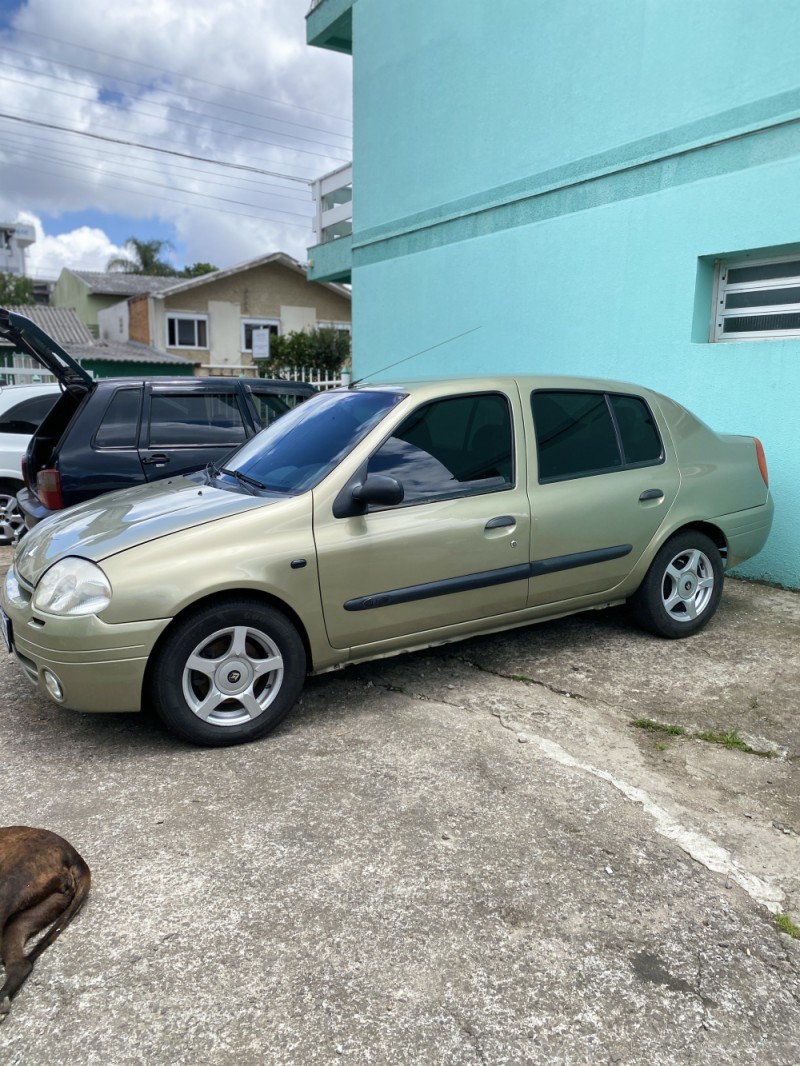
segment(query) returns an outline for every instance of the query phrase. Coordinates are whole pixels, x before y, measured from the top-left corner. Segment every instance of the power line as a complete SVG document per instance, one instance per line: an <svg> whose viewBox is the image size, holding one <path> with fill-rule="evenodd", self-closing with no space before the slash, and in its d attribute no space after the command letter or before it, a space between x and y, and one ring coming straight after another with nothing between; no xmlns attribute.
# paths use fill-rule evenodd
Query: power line
<svg viewBox="0 0 800 1066"><path fill-rule="evenodd" d="M117 75L67 62L60 58L52 62L57 62L59 67L76 70L118 83L122 82L140 89L144 92L156 91L160 94L175 96L181 99L212 106L274 121L304 129L322 132L352 141L352 135L273 116L257 111L209 100L162 86L149 86L143 83ZM41 60L43 58L40 54L29 52L6 45L2 45L3 51ZM44 75L62 81L71 81L57 75L48 74ZM26 67L13 67L10 69L30 70ZM230 89L231 92L240 92L240 90ZM45 74L42 70L35 73Z"/></svg>
<svg viewBox="0 0 800 1066"><path fill-rule="evenodd" d="M269 177L275 177L309 186L314 181L293 175L268 170L250 165L222 161L178 151L174 149L159 148L137 142L116 138L63 126L0 112L0 118L40 128L59 131L106 142L163 154L237 170L241 170Z"/></svg>
<svg viewBox="0 0 800 1066"><path fill-rule="evenodd" d="M316 114L350 124L352 120L342 118L333 114L284 101L276 100L251 91L235 89L221 84L198 78L192 75L186 75L178 71L173 71L126 57L91 48L74 41L67 41L30 30L23 30L18 32L58 44L77 48L121 62L154 70L160 73L213 87L225 91L253 97L259 100Z"/></svg>
<svg viewBox="0 0 800 1066"><path fill-rule="evenodd" d="M193 129L209 130L217 136L230 137L235 137L237 141L248 141L253 143L275 147L301 154L306 154L325 159L332 159L342 162L348 162L347 157L336 156L329 152L318 152L272 141L248 136L237 133L215 130L207 124L193 123L178 119L169 118L170 125L183 126ZM57 95L79 100L85 103L96 105L101 102L76 94L67 92L63 90L51 89L47 91ZM130 108L127 113L144 117L163 119L163 115L138 108ZM31 87L30 82L1 75L0 80L23 85L27 88ZM306 138L299 138L295 139L310 140Z"/></svg>
<svg viewBox="0 0 800 1066"><path fill-rule="evenodd" d="M128 171L137 170L149 174L164 174L163 167L131 163L129 155L98 149L89 153L80 146L71 147L60 142L55 142L40 138L40 145L48 149L48 155L38 155L30 150L30 140L21 132L5 130L0 133L0 145L4 145L9 151L23 153L26 158L39 158L46 162L61 161L89 167L98 161L113 164L124 163ZM235 175L233 180L255 186L257 190L280 189L284 192L263 192L268 196L299 202L308 202L308 195L299 190L295 193L288 193L285 186L272 182ZM168 173L175 171L188 174L201 179L204 183L234 190L241 189L241 185L214 180L207 171L200 170L197 166L189 167L171 161ZM66 157L53 155L55 151L66 153Z"/></svg>
<svg viewBox="0 0 800 1066"><path fill-rule="evenodd" d="M274 219L269 217L198 204L191 204L192 210L211 211L217 214L224 214L248 218L263 222L269 222L279 225L305 229L308 233L311 229L311 220L309 216L309 224L296 223L281 219ZM112 184L105 184L104 188L135 196L146 196L150 199L170 203L175 203L187 206L184 200L156 195L149 192L140 192L136 190L122 188ZM41 173L40 169L7 162L6 167Z"/></svg>

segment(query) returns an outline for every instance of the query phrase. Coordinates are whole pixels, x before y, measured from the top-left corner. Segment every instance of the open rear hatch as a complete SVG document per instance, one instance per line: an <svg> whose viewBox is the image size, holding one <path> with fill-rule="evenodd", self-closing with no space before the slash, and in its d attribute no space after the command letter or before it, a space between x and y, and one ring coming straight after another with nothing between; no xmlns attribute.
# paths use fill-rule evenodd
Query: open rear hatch
<svg viewBox="0 0 800 1066"><path fill-rule="evenodd" d="M91 375L66 353L63 348L37 325L25 316L0 308L0 335L37 361L46 370L55 376L65 390L75 397L80 398L92 389L93 381Z"/></svg>

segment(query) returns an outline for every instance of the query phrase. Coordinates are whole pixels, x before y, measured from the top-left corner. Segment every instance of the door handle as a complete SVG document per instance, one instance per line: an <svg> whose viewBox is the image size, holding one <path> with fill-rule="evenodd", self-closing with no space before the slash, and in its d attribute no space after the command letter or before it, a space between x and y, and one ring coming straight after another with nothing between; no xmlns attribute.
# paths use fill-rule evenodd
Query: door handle
<svg viewBox="0 0 800 1066"><path fill-rule="evenodd" d="M152 456L140 459L143 465L149 465L162 466L169 462L169 456L163 453L158 453Z"/></svg>
<svg viewBox="0 0 800 1066"><path fill-rule="evenodd" d="M642 502L653 499L663 498L664 494L663 490L656 488L649 489L642 492L639 497L639 501Z"/></svg>
<svg viewBox="0 0 800 1066"><path fill-rule="evenodd" d="M487 521L485 527L486 530L511 526L515 525L516 520L513 516L507 515L501 515L493 518Z"/></svg>

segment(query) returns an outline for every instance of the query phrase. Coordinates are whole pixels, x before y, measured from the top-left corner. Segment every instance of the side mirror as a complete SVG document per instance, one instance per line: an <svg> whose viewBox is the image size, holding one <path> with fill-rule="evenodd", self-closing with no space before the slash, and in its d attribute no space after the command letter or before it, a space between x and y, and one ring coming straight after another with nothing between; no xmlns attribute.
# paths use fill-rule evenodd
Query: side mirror
<svg viewBox="0 0 800 1066"><path fill-rule="evenodd" d="M387 476L375 474L367 477L363 483L357 484L353 487L351 494L353 500L364 505L365 509L370 505L391 506L401 503L404 497L404 488L396 479Z"/></svg>
<svg viewBox="0 0 800 1066"><path fill-rule="evenodd" d="M358 475L345 485L334 502L333 511L334 518L343 518L364 515L370 505L385 506L394 506L404 500L404 490L402 484L393 478L377 474L366 477L361 481Z"/></svg>

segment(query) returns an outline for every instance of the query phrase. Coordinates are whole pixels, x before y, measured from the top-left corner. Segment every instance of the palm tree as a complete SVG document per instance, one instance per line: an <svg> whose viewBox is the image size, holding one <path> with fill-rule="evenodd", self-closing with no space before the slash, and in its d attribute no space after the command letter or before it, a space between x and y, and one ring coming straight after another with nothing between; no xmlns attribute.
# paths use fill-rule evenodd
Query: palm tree
<svg viewBox="0 0 800 1066"><path fill-rule="evenodd" d="M132 237L127 239L125 247L128 253L127 257L112 257L107 264L107 271L154 276L178 276L178 271L160 257L165 250L171 250L172 246L169 241L156 239L145 241Z"/></svg>

